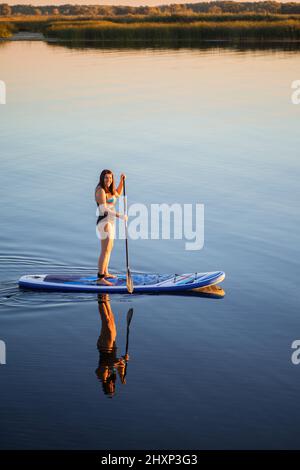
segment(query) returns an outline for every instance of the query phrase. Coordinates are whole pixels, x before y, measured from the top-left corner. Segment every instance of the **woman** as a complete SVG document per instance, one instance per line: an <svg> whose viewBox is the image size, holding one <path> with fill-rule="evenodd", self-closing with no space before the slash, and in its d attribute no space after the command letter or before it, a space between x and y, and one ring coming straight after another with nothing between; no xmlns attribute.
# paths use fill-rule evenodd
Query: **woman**
<svg viewBox="0 0 300 470"><path fill-rule="evenodd" d="M117 189L115 189L114 176L111 170L103 170L101 173L98 184L95 190L95 198L97 205L97 214L96 232L98 237L101 241L101 253L98 260L98 284L109 285L113 284L104 278L113 278L117 277L108 272L108 266L115 236L115 218L121 218L126 221L128 217L115 211L114 206L118 197L122 194L124 181L126 176L121 173L120 182Z"/></svg>

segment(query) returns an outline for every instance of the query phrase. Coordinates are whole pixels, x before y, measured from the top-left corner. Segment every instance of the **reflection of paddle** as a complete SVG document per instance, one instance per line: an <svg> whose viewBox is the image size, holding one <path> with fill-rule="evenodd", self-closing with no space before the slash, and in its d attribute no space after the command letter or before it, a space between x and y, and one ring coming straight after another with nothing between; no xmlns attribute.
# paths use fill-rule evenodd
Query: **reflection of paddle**
<svg viewBox="0 0 300 470"><path fill-rule="evenodd" d="M133 308L130 308L127 314L127 330L126 341L126 345L125 360L125 367L122 383L125 383L125 379L127 371L128 360L126 358L128 353L129 341L129 327L132 319L133 313Z"/></svg>
<svg viewBox="0 0 300 470"><path fill-rule="evenodd" d="M128 233L127 220L125 220L125 235L126 255L126 283L127 289L129 293L133 293L134 288L132 279L129 267L128 246ZM126 193L125 186L125 178L123 181L124 207L124 214L127 215Z"/></svg>

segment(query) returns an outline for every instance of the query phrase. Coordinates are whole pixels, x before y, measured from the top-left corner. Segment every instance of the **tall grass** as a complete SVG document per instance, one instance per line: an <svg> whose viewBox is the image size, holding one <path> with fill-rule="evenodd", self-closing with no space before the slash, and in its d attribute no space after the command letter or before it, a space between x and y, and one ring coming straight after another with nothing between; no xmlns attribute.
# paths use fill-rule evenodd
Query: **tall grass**
<svg viewBox="0 0 300 470"><path fill-rule="evenodd" d="M145 15L131 15L109 16L104 16L101 18L97 18L98 21L110 21L116 23L171 23L189 23L206 21L209 22L254 21L279 21L292 19L296 20L300 20L300 15L294 14L295 15L272 14L244 13L225 13L221 14L201 13L196 13L187 15L177 14ZM85 20L91 20L95 21L95 18L85 18Z"/></svg>
<svg viewBox="0 0 300 470"><path fill-rule="evenodd" d="M130 42L135 41L170 42L212 40L228 40L239 41L254 40L258 41L271 40L300 40L300 15L292 15L245 13L239 14L235 13L213 14L204 13L196 14L178 15L163 14L155 16L145 15L129 15L104 17L100 20L92 17L34 16L30 17L22 16L0 19L0 37L10 37L12 30L36 32L41 32L50 38L56 38L64 40L85 41L109 41Z"/></svg>
<svg viewBox="0 0 300 470"><path fill-rule="evenodd" d="M90 21L86 23L78 22L70 24L66 22L58 22L51 25L46 31L46 35L50 37L56 37L65 40L81 40L86 41L91 40L108 41L136 41L140 40L147 41L179 41L183 40L190 41L215 40L300 40L300 20L288 20L286 21L270 22L266 21L254 22L239 21L229 22L196 22L188 24L184 23L137 23L123 24L105 21L99 22L94 22Z"/></svg>

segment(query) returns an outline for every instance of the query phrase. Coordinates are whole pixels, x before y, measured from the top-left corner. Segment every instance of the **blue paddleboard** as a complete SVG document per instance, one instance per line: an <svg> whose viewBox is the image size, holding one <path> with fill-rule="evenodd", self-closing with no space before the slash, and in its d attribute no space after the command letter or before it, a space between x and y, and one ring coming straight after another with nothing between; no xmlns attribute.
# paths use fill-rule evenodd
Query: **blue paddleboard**
<svg viewBox="0 0 300 470"><path fill-rule="evenodd" d="M97 283L97 277L92 275L77 275L59 274L55 275L51 274L24 275L19 280L19 286L23 288L57 291L72 292L111 293L123 294L128 293L126 285L126 274L117 274L117 278L108 279L112 284L111 286L103 285ZM216 272L176 274L131 274L134 287L134 293L153 293L176 292L192 290L217 284L224 280L226 274L221 271L214 271Z"/></svg>

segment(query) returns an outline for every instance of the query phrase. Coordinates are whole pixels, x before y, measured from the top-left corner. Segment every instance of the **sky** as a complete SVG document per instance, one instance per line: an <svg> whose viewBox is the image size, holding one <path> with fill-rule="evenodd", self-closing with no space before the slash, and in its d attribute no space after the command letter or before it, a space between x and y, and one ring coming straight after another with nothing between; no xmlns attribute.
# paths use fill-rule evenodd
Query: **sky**
<svg viewBox="0 0 300 470"><path fill-rule="evenodd" d="M94 5L92 4L107 5L128 5L132 6L147 5L160 5L172 3L199 3L200 0L164 0L103 0L42 0L0 0L0 3L6 3L10 5L22 4L35 5L52 5L71 4ZM300 0L281 0L281 3L286 3L292 1L296 3L300 3ZM240 0L243 1L252 1L250 0ZM210 0L203 0L208 1Z"/></svg>
<svg viewBox="0 0 300 470"><path fill-rule="evenodd" d="M181 1L181 0L125 0L56 0L6 0L0 0L0 3L5 3L11 5L23 4L32 5L61 5L65 4L94 5L128 5L132 6L149 5L160 5L174 3L182 4L187 3L199 3L200 0ZM210 0L203 0L208 1Z"/></svg>
<svg viewBox="0 0 300 470"><path fill-rule="evenodd" d="M172 3L199 3L199 0L182 1L178 0L140 0L77 0L29 0L0 0L0 3L5 3L11 5L23 4L32 5L61 5L65 4L94 5L128 5L132 6L149 5L149 6L156 5L160 5ZM204 1L210 1L206 0Z"/></svg>

